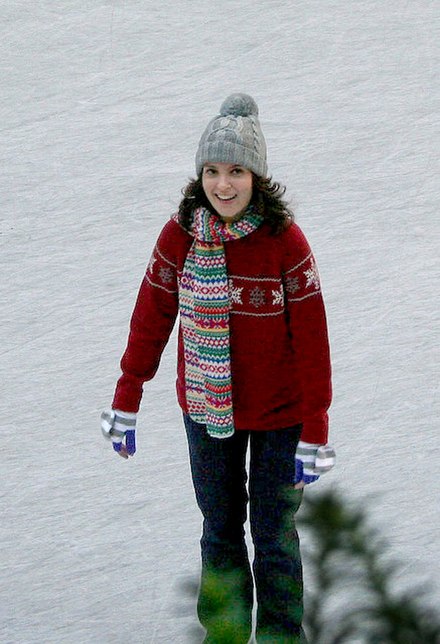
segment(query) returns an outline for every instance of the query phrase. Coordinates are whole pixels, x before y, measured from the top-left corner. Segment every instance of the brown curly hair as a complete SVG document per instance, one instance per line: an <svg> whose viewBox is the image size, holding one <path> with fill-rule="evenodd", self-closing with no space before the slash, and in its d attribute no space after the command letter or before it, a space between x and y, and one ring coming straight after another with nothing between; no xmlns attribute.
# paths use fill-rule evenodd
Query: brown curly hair
<svg viewBox="0 0 440 644"><path fill-rule="evenodd" d="M251 202L268 223L273 234L277 234L288 228L295 218L293 212L289 207L286 201L282 198L286 190L285 187L269 178L264 178L253 174L253 194ZM214 213L212 207L207 198L203 188L201 175L196 179L192 179L182 191L183 196L178 209L179 221L183 228L189 231L191 227L193 210L198 207L204 207Z"/></svg>

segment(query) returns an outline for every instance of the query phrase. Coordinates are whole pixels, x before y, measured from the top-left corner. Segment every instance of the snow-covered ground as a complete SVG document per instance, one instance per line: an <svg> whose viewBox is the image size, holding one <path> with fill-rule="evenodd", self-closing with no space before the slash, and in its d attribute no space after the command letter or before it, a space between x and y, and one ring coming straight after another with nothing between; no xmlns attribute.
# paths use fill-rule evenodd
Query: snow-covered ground
<svg viewBox="0 0 440 644"><path fill-rule="evenodd" d="M139 423L138 454L127 463L114 455L99 433L99 411L110 404L135 295L156 236L180 199L180 189L192 174L198 136L228 93L242 90L256 97L269 150L269 165L275 179L287 184L298 218L317 256L326 297L333 352L335 397L331 415L332 440L338 451L338 467L314 488L336 485L350 498L371 502L372 516L390 542L392 556L402 563L398 584L405 589L421 579L432 580L432 605L440 605L439 429L439 202L440 12L436 0L312 0L241 2L70 0L64 2L9 0L0 3L0 107L1 427L3 461L1 471L0 641L5 644L185 644L199 640L188 631L195 624L193 599L181 591L183 581L197 576L200 521L189 478L186 445L174 393L174 340L167 347L157 379L146 387Z"/></svg>

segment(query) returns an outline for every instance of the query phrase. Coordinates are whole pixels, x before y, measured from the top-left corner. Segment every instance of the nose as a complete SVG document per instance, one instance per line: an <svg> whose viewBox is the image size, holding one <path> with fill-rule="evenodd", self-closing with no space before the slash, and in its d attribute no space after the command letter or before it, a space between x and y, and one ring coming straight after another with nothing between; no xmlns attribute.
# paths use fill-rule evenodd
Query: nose
<svg viewBox="0 0 440 644"><path fill-rule="evenodd" d="M224 189L225 188L229 188L231 184L228 175L223 173L220 173L218 177L218 188Z"/></svg>

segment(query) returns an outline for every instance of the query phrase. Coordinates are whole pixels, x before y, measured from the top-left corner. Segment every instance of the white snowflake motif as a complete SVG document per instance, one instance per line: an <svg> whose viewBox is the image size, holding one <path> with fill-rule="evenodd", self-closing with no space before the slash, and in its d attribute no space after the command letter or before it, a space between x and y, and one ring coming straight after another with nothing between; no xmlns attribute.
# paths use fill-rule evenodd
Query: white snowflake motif
<svg viewBox="0 0 440 644"><path fill-rule="evenodd" d="M314 260L312 257L310 264L311 268L303 272L307 280L306 288L313 285L316 291L319 289L320 285L318 270Z"/></svg>
<svg viewBox="0 0 440 644"><path fill-rule="evenodd" d="M299 283L299 278L297 277L289 277L287 278L286 279L286 289L288 293L292 294L296 293L299 289L300 288Z"/></svg>
<svg viewBox="0 0 440 644"><path fill-rule="evenodd" d="M158 259L153 256L152 256L148 265L147 272L148 272L152 273L154 265L157 260Z"/></svg>
<svg viewBox="0 0 440 644"><path fill-rule="evenodd" d="M242 299L242 295L243 287L238 287L234 286L233 281L229 279L229 295L231 303L239 304L243 304Z"/></svg>
<svg viewBox="0 0 440 644"><path fill-rule="evenodd" d="M173 278L173 273L172 269L166 267L162 267L159 271L159 276L162 282L166 284L172 282Z"/></svg>
<svg viewBox="0 0 440 644"><path fill-rule="evenodd" d="M265 304L266 300L265 295L265 291L262 289L256 286L251 290L250 295L250 303L257 308Z"/></svg>
<svg viewBox="0 0 440 644"><path fill-rule="evenodd" d="M282 305L284 301L284 297L283 288L282 285L279 290L272 290L273 301L273 305Z"/></svg>

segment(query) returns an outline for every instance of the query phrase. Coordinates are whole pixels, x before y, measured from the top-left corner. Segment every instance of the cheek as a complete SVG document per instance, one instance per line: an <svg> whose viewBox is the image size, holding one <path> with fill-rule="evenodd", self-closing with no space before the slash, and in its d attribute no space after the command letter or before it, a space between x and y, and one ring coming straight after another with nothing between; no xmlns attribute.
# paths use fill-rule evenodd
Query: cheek
<svg viewBox="0 0 440 644"><path fill-rule="evenodd" d="M252 181L250 181L247 186L246 193L248 201L251 201L253 194L253 185Z"/></svg>
<svg viewBox="0 0 440 644"><path fill-rule="evenodd" d="M246 176L246 179L244 183L244 187L245 187L248 193L252 193L253 189L253 179L252 174L248 174L250 175Z"/></svg>
<svg viewBox="0 0 440 644"><path fill-rule="evenodd" d="M208 199L210 185L209 180L207 180L204 178L202 178L202 187L206 197L208 197Z"/></svg>

